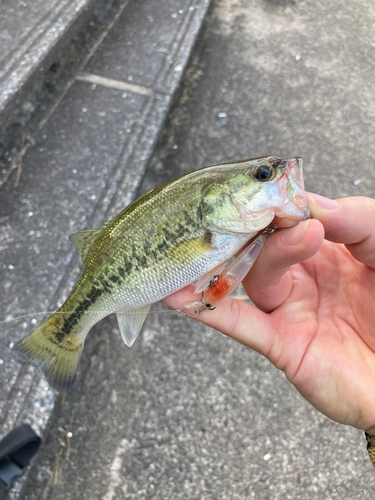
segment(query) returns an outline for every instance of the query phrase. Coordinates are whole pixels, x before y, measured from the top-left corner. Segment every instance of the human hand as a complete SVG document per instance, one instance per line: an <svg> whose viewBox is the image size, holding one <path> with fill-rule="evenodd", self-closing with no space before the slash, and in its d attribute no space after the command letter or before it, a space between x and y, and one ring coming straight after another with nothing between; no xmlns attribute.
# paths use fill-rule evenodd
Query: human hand
<svg viewBox="0 0 375 500"><path fill-rule="evenodd" d="M215 310L201 312L196 319L232 337L239 342L259 352L285 373L287 378L312 405L324 414L339 423L352 425L375 436L375 313L375 200L361 197L345 198L334 201L315 195L309 195L309 205L313 218L291 229L278 232L269 237L258 259L243 282L246 293L257 306L228 297L219 303ZM176 310L198 299L193 293L195 287L191 285L164 299L165 303Z"/></svg>

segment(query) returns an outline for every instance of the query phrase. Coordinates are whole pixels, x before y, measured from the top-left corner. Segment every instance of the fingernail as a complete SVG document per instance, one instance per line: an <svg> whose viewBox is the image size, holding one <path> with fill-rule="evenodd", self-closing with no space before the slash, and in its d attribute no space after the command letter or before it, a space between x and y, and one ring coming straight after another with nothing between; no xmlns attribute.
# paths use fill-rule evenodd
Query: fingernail
<svg viewBox="0 0 375 500"><path fill-rule="evenodd" d="M287 246L299 245L302 242L304 234L307 228L311 221L312 220L308 220L308 221L298 224L296 227L289 230L286 230L282 236L282 243Z"/></svg>
<svg viewBox="0 0 375 500"><path fill-rule="evenodd" d="M338 208L338 205L336 201L316 194L309 194L308 196L313 203L315 205L320 208L327 210L333 210Z"/></svg>

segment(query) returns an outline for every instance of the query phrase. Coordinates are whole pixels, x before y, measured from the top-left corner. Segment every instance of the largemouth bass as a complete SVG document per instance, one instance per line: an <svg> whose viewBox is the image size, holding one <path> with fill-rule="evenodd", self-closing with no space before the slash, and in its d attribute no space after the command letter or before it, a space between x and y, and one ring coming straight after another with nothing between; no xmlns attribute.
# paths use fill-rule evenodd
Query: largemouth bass
<svg viewBox="0 0 375 500"><path fill-rule="evenodd" d="M206 280L214 270L229 259L262 229L269 225L275 216L300 219L306 211L306 195L304 190L301 158L285 160L270 156L255 159L211 166L184 175L145 194L129 205L104 227L78 233L70 236L82 257L83 275L61 308L15 346L13 350L19 360L38 367L44 374L51 387L60 392L67 392L73 383L86 336L93 325L110 313L117 313L120 331L126 343L130 346L138 335L151 304L156 302L197 280Z"/></svg>

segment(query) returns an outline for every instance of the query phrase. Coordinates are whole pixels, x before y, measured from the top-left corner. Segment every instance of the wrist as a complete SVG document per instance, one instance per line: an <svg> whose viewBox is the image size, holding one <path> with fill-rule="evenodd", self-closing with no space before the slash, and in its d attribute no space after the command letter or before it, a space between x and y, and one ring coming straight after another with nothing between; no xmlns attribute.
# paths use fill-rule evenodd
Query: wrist
<svg viewBox="0 0 375 500"><path fill-rule="evenodd" d="M374 467L375 467L375 436L370 434L366 431L365 430L365 434L367 443L367 449L369 457Z"/></svg>

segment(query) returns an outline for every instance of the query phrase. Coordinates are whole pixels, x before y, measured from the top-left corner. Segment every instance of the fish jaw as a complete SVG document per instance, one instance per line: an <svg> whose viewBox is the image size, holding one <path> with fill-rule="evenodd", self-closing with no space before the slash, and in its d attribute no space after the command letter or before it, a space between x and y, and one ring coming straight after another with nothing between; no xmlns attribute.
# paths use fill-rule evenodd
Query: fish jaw
<svg viewBox="0 0 375 500"><path fill-rule="evenodd" d="M306 191L304 190L303 167L303 163L302 158L297 157L289 160L282 176L276 181L277 189L280 195L281 204L275 208L275 216L282 217L286 217L294 219L300 219L308 214L307 195Z"/></svg>

